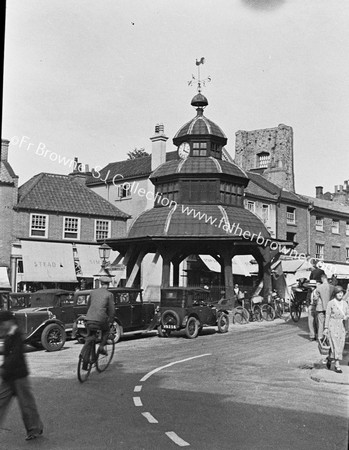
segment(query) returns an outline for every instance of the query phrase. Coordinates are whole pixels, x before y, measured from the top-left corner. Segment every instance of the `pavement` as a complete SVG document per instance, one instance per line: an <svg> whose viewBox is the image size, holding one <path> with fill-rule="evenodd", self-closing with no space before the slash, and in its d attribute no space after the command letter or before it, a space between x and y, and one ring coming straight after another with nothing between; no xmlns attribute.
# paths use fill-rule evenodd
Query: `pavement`
<svg viewBox="0 0 349 450"><path fill-rule="evenodd" d="M307 362L304 368L311 369L306 371L312 380L317 382L328 383L343 385L349 385L349 336L347 333L343 354L343 358L340 362L341 374L334 371L334 365L333 363L330 370L326 368L326 356L321 355L318 350L318 345L317 341L312 341L305 336L308 334L307 317L307 313L303 312L300 321L293 324L299 327L299 333L309 340L309 344L306 348L302 347L302 358L306 361L313 361L310 363ZM272 322L251 322L245 325L240 325L232 324L232 317L230 314L230 327L242 326L243 327L253 327L266 326L267 324L287 322L292 320L289 314L285 314L282 319L276 319Z"/></svg>

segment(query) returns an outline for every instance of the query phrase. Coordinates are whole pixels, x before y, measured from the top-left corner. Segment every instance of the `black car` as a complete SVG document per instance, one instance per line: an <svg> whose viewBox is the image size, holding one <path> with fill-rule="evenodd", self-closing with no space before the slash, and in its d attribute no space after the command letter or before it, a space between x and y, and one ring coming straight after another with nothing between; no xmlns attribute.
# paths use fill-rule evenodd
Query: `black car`
<svg viewBox="0 0 349 450"><path fill-rule="evenodd" d="M115 319L112 325L112 331L115 336L115 342L118 342L125 332L141 332L148 331L156 327L155 303L143 303L142 289L122 287L117 288L107 288L113 294L115 307ZM85 310L77 319L74 327L73 336L82 341L83 341L87 333L85 326L85 315L87 311L88 301L92 290L76 291L74 297L74 307L76 312L80 308L85 308Z"/></svg>
<svg viewBox="0 0 349 450"><path fill-rule="evenodd" d="M228 331L229 325L229 318L227 310L217 303L213 303L210 294L209 290L203 288L189 287L171 287L161 289L161 297L158 315L158 332L160 337L168 337L172 331L176 331L184 329L187 337L191 339L196 338L204 326L217 326L220 333L224 333Z"/></svg>
<svg viewBox="0 0 349 450"><path fill-rule="evenodd" d="M47 290L40 290L34 293L30 294L30 300L27 299L27 307L13 311L18 323L24 338L24 342L38 348L42 346L48 351L56 351L61 349L65 345L67 333L71 333L75 317L73 299L73 292L56 289L49 289Z"/></svg>

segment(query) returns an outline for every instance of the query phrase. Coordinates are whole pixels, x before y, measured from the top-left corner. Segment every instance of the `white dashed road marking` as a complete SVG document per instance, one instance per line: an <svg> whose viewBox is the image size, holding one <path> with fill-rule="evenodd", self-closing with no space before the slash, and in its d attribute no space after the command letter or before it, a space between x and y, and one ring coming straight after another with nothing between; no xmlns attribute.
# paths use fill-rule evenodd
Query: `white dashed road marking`
<svg viewBox="0 0 349 450"><path fill-rule="evenodd" d="M173 362L163 366L157 368L149 372L144 376L142 377L140 381L143 382L147 380L154 374L164 369L180 363L186 362L195 359L211 355L211 352L206 354L199 355L191 357L178 361ZM174 432L170 431L165 433L175 444L181 447L190 446L190 444L181 438ZM158 423L157 419L153 417L151 413L147 412L140 413L147 419L149 423ZM143 406L142 402L141 397L137 397L133 397L134 405L138 407ZM142 388L142 385L136 385L134 388L134 392L141 392Z"/></svg>
<svg viewBox="0 0 349 450"><path fill-rule="evenodd" d="M175 443L179 446L181 447L190 446L190 444L179 437L176 433L171 431L172 432L166 432L165 434Z"/></svg>
<svg viewBox="0 0 349 450"><path fill-rule="evenodd" d="M133 397L133 399L135 406L143 406L142 402L140 397Z"/></svg>
<svg viewBox="0 0 349 450"><path fill-rule="evenodd" d="M147 419L149 423L158 423L157 419L156 419L148 412L143 412L142 415Z"/></svg>

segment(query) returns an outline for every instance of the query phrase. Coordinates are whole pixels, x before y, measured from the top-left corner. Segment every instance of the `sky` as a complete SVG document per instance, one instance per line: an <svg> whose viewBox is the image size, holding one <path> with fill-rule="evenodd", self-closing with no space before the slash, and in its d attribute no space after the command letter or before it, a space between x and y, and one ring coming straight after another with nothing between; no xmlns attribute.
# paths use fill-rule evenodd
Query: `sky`
<svg viewBox="0 0 349 450"><path fill-rule="evenodd" d="M228 139L226 149L234 157L236 131L277 127L281 123L292 127L294 135L295 188L297 193L315 196L315 186L323 186L326 193L349 178L349 57L349 2L344 0L104 0L7 0L4 66L2 137L11 141L9 160L21 184L40 172L69 174L68 162L76 157L91 168L126 159L129 151L140 147L151 153L151 138L157 123L163 123L168 140L167 151L175 150L172 139L181 126L197 115L190 102L197 89L187 83L197 72L196 60L205 57L205 63L200 66L201 78L211 78L202 91L209 103L204 115L221 127Z"/></svg>

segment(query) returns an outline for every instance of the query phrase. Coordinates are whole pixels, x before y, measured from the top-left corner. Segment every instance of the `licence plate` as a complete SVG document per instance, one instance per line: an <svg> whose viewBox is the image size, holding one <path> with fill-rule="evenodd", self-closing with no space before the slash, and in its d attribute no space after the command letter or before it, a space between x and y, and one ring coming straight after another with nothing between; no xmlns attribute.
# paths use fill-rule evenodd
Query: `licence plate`
<svg viewBox="0 0 349 450"><path fill-rule="evenodd" d="M163 328L166 329L176 329L176 326L174 325L164 325Z"/></svg>

